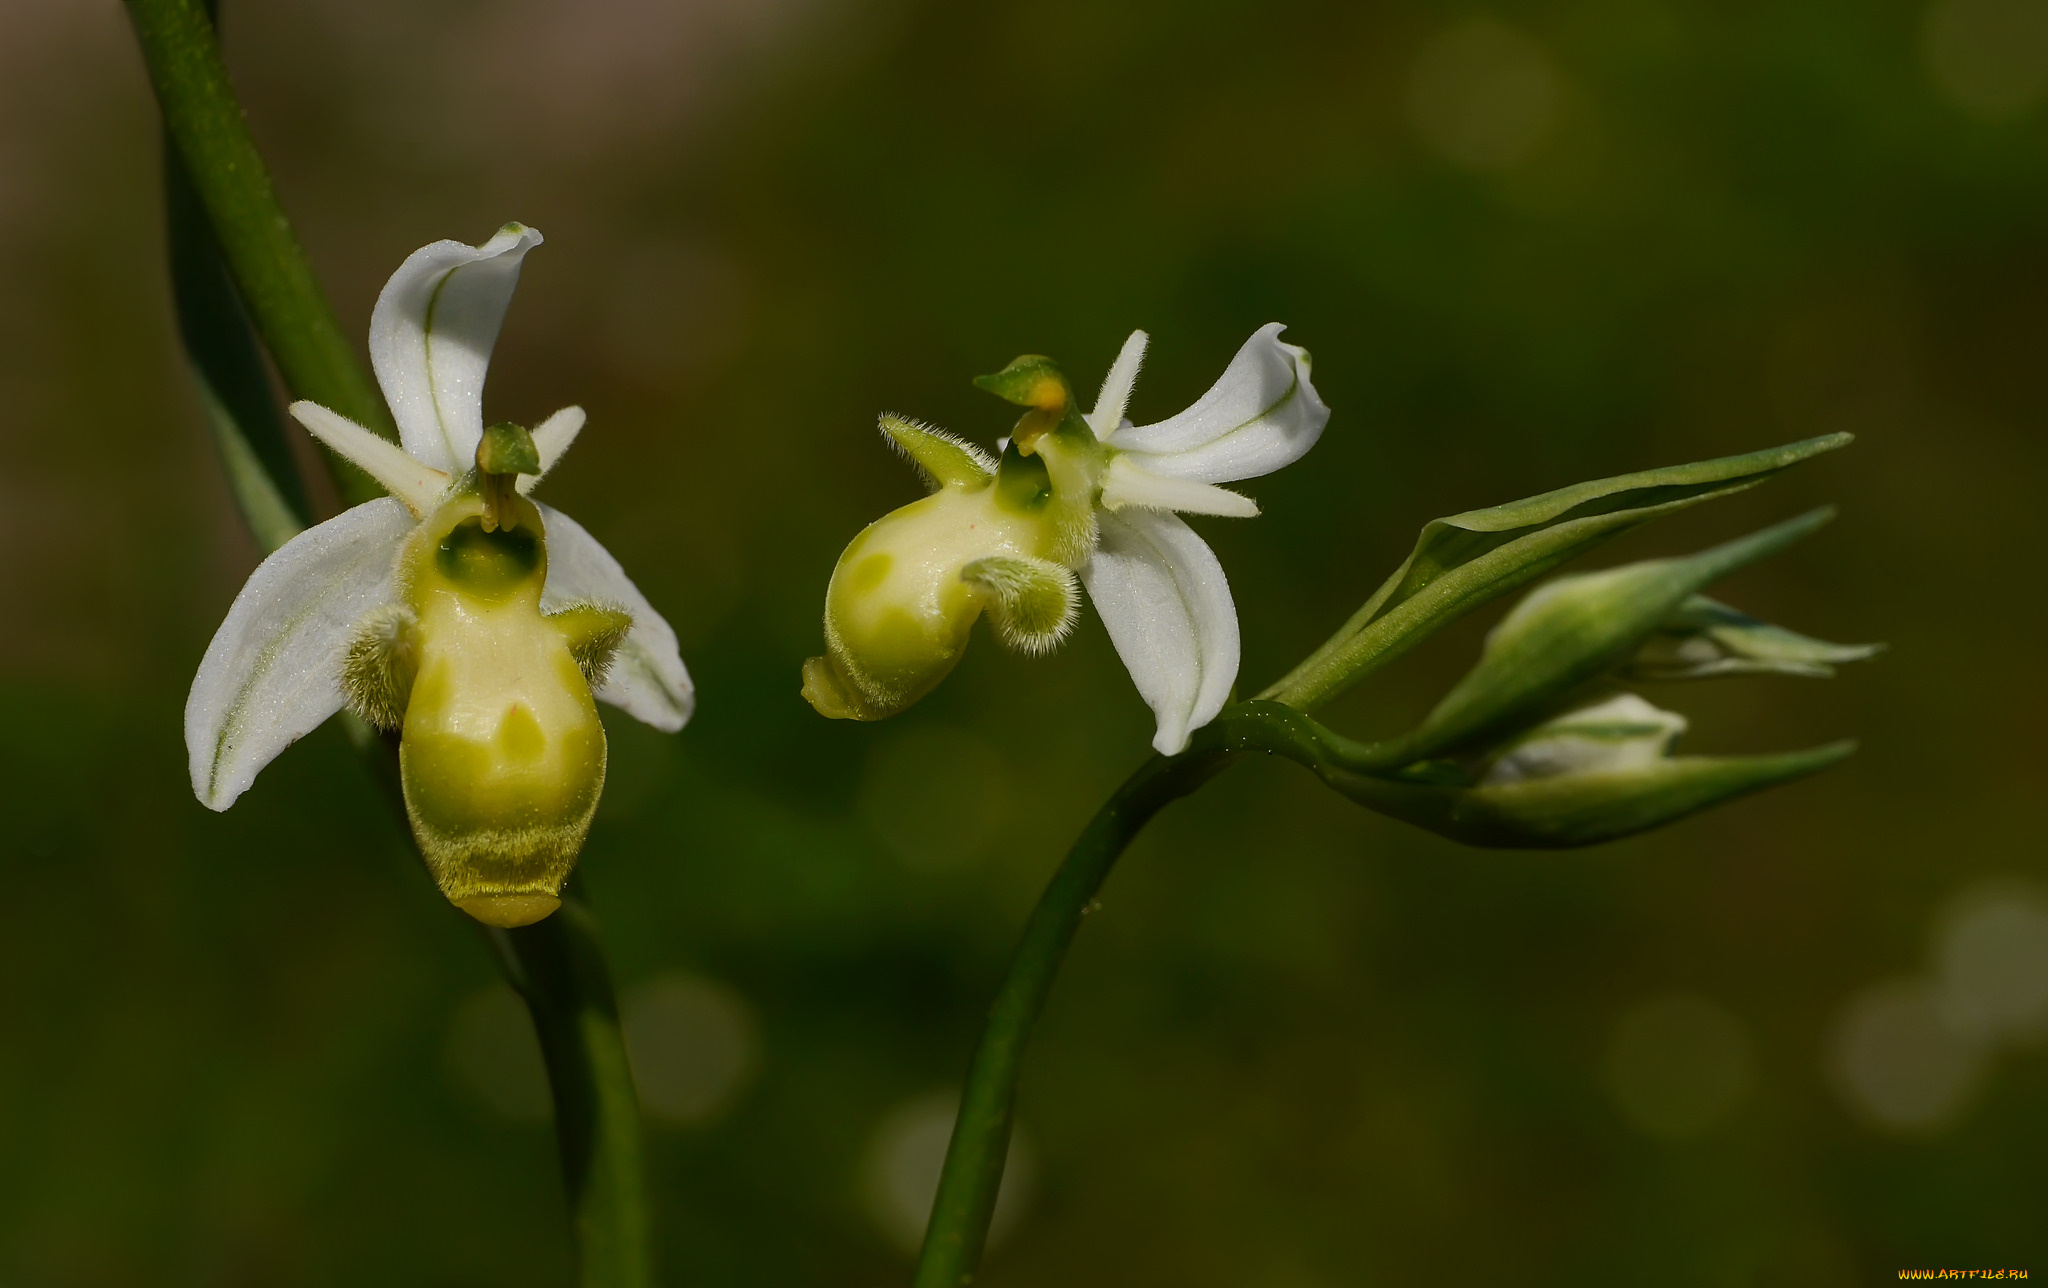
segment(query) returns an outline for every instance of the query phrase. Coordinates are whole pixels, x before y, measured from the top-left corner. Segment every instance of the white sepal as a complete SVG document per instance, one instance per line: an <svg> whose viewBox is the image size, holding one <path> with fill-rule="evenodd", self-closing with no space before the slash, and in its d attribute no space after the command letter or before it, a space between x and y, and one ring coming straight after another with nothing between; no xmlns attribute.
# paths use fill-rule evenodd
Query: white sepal
<svg viewBox="0 0 2048 1288"><path fill-rule="evenodd" d="M1123 422L1125 410L1141 366L1148 342L1147 332L1136 330L1128 337L1107 375L1093 410L1085 418L1098 441L1107 441Z"/></svg>
<svg viewBox="0 0 2048 1288"><path fill-rule="evenodd" d="M1184 522L1171 514L1136 509L1100 518L1100 544L1079 574L1119 654L1158 722L1153 746L1163 754L1176 754L1186 748L1190 732L1212 720L1228 699L1241 658L1238 625L1225 574L1214 553Z"/></svg>
<svg viewBox="0 0 2048 1288"><path fill-rule="evenodd" d="M1112 458L1104 476L1101 500L1103 507L1113 512L1127 507L1244 518L1256 516L1259 512L1256 502L1245 496L1210 484L1153 474L1136 464L1128 454L1118 454Z"/></svg>
<svg viewBox="0 0 2048 1288"><path fill-rule="evenodd" d="M356 507L301 534L265 559L247 581L204 655L187 702L185 724L192 782L198 799L214 811L228 808L268 762L341 708L345 699L339 683L344 656L355 626L366 613L394 598L394 567L399 547L416 522L397 499L380 499Z"/></svg>
<svg viewBox="0 0 2048 1288"><path fill-rule="evenodd" d="M561 409L548 417L532 430L532 437L539 456L541 468L539 475L522 475L515 484L521 494L529 493L555 466L575 440L586 420L586 414L580 406L570 406Z"/></svg>
<svg viewBox="0 0 2048 1288"><path fill-rule="evenodd" d="M1689 723L1682 715L1658 708L1635 694L1622 693L1561 714L1520 736L1491 762L1480 781L1486 786L1574 775L1618 774L1646 769L1661 761Z"/></svg>
<svg viewBox="0 0 2048 1288"><path fill-rule="evenodd" d="M1301 457L1318 439L1330 414L1310 381L1310 357L1304 349L1278 340L1283 324L1273 323L1261 328L1244 344L1222 376L1198 401L1179 415L1151 425L1118 428L1105 439L1113 448L1137 454L1136 462L1152 474L1216 483L1264 475Z"/></svg>
<svg viewBox="0 0 2048 1288"><path fill-rule="evenodd" d="M323 406L304 400L290 404L289 411L317 440L363 470L420 518L433 509L450 482L450 475L417 460L399 446Z"/></svg>
<svg viewBox="0 0 2048 1288"><path fill-rule="evenodd" d="M413 253L387 283L372 313L369 346L374 370L398 425L405 449L419 461L454 475L470 469L482 430L482 391L487 368L526 252L543 240L538 232L513 222L479 248L452 241L437 242Z"/></svg>
<svg viewBox="0 0 2048 1288"><path fill-rule="evenodd" d="M586 601L624 608L633 618L633 627L613 658L605 683L594 695L657 729L672 733L682 728L694 710L694 688L680 655L675 632L631 582L619 564L588 531L558 510L540 504L548 550L548 573L542 600L543 611L552 611L571 602Z"/></svg>

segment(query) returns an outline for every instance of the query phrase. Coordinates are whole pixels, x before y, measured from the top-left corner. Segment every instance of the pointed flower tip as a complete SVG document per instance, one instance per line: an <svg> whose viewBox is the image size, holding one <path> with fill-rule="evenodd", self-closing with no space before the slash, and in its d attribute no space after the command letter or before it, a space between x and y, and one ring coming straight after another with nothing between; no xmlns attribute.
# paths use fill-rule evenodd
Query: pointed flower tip
<svg viewBox="0 0 2048 1288"><path fill-rule="evenodd" d="M1063 412L1069 401L1069 385L1054 360L1042 355L1022 355L998 372L974 378L972 384L1016 405L1048 412Z"/></svg>
<svg viewBox="0 0 2048 1288"><path fill-rule="evenodd" d="M513 222L478 247L447 239L414 251L387 282L372 313L369 346L373 367L408 452L425 464L457 475L468 468L482 429L481 394L488 365L527 252L544 240L537 230Z"/></svg>
<svg viewBox="0 0 2048 1288"><path fill-rule="evenodd" d="M878 426L886 439L901 454L911 461L934 489L947 486L974 486L984 483L995 471L998 462L984 451L956 436L911 418L892 413L882 413L878 418Z"/></svg>
<svg viewBox="0 0 2048 1288"><path fill-rule="evenodd" d="M486 429L479 441L475 456L476 468L483 473L497 475L538 475L543 469L539 451L530 432L513 422L501 422Z"/></svg>
<svg viewBox="0 0 2048 1288"><path fill-rule="evenodd" d="M1883 644L1834 644L1763 622L1704 595L1693 595L1667 615L1617 670L1626 678L1653 680L1690 680L1739 675L1774 674L1819 678L1833 677L1836 666L1867 660L1884 650Z"/></svg>
<svg viewBox="0 0 2048 1288"><path fill-rule="evenodd" d="M478 250L485 256L504 253L516 249L523 253L543 243L545 239L539 230L515 220L506 223Z"/></svg>
<svg viewBox="0 0 2048 1288"><path fill-rule="evenodd" d="M1246 340L1222 375L1200 399L1179 414L1154 424L1110 426L1107 411L1099 408L1097 431L1113 449L1140 454L1148 471L1209 483L1229 482L1271 473L1300 458L1319 440L1330 412L1312 384L1308 351L1277 339L1284 324L1270 322Z"/></svg>

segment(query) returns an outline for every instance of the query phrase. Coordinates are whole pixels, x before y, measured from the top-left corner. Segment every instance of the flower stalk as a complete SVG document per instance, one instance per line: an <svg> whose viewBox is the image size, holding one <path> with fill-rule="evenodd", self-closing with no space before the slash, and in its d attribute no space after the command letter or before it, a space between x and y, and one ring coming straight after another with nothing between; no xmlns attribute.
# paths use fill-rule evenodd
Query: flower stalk
<svg viewBox="0 0 2048 1288"><path fill-rule="evenodd" d="M580 1262L579 1282L587 1288L635 1288L652 1283L649 1217L642 1179L643 1167L637 1100L625 1050L608 967L590 910L572 881L559 912L541 922L516 929L485 928L508 981L527 1003L538 1035L554 1101L554 1117L571 1224Z"/></svg>
<svg viewBox="0 0 2048 1288"><path fill-rule="evenodd" d="M161 109L166 135L181 160L249 317L291 393L332 408L388 437L394 434L380 398L356 358L280 206L221 57L212 18L202 0L127 0L127 8ZM383 494L366 475L344 466L336 479L345 500L357 504Z"/></svg>
<svg viewBox="0 0 2048 1288"><path fill-rule="evenodd" d="M1161 809L1194 791L1229 764L1234 711L1228 710L1214 722L1195 732L1189 749L1174 757L1154 754L1122 784L1085 827L1034 908L989 1013L968 1070L962 1099L913 1281L914 1288L960 1288L970 1282L981 1259L1006 1162L1025 1047L1078 928L1122 852Z"/></svg>
<svg viewBox="0 0 2048 1288"><path fill-rule="evenodd" d="M345 411L354 421L391 436L385 407L345 341L276 200L220 61L211 14L195 0L130 0L129 9L165 118L166 219L177 319L238 509L267 555L300 534L310 518L262 360L265 347L293 393ZM572 883L560 912L542 923L513 930L482 926L501 970L529 1007L548 1073L573 1235L583 1288L642 1288L653 1281L637 1104L602 947L587 905ZM402 826L406 820L395 741L346 716L351 737ZM366 473L342 465L335 480L345 499L359 503L384 494Z"/></svg>

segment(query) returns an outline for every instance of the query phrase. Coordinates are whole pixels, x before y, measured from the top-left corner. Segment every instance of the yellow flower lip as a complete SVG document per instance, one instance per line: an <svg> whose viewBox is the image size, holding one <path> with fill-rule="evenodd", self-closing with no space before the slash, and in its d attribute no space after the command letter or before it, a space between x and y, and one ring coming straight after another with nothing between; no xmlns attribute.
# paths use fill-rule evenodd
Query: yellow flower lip
<svg viewBox="0 0 2048 1288"><path fill-rule="evenodd" d="M802 695L827 718L873 720L896 714L924 696L950 672L963 653L971 627L987 606L987 596L962 575L964 569L993 555L1042 560L1054 540L1040 516L1010 511L990 486L973 489L944 488L895 511L865 528L842 553L827 590L825 620L827 655L806 662Z"/></svg>

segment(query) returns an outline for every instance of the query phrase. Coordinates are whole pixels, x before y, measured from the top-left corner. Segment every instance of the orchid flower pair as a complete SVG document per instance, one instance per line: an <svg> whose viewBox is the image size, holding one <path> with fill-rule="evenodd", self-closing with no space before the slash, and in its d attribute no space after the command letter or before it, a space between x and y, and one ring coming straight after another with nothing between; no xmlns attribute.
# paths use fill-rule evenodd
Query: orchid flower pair
<svg viewBox="0 0 2048 1288"><path fill-rule="evenodd" d="M332 450L361 468L390 493L298 534L255 569L205 653L184 716L194 791L209 808L226 810L275 756L345 706L378 728L399 733L401 781L416 841L444 894L476 919L499 927L527 924L551 913L585 839L605 778L606 740L593 700L606 701L660 730L679 730L693 710L693 690L672 630L598 541L567 516L527 497L567 450L586 419L580 407L563 408L532 429L482 421L483 379L526 253L543 240L537 231L511 223L480 248L443 240L412 254L385 287L372 314L369 351L404 447L309 401L292 404L292 415Z"/></svg>
<svg viewBox="0 0 2048 1288"><path fill-rule="evenodd" d="M480 247L441 241L412 254L384 288L371 317L370 355L403 446L310 401L291 405L296 420L389 492L296 536L256 568L207 649L186 705L186 735L194 793L211 809L226 810L283 749L344 708L399 738L400 776L413 834L444 895L477 920L522 926L551 914L584 842L604 783L607 744L594 702L604 701L665 732L680 729L693 711L693 690L672 630L587 530L527 496L571 445L586 418L572 405L528 429L482 419L483 379L526 254L542 237L514 223ZM850 544L834 571L824 615L828 654L806 663L804 695L826 716L877 720L913 704L956 665L974 621L986 612L1005 641L1034 653L1053 647L1072 629L1083 585L1159 725L1154 747L1171 755L1228 700L1239 662L1238 626L1226 578L1214 553L1175 513L1253 516L1255 503L1216 484L1267 474L1299 458L1317 441L1329 414L1310 381L1310 358L1270 324L1253 335L1204 397L1172 419L1137 427L1123 416L1148 340L1136 331L1121 349L1092 412L1079 413L1066 380L1048 358L1029 356L976 383L1026 410L996 459L948 434L890 415L881 428L928 477L933 494L874 523Z"/></svg>
<svg viewBox="0 0 2048 1288"><path fill-rule="evenodd" d="M904 710L935 687L960 659L974 621L986 613L1004 642L1030 653L1045 652L1065 638L1077 616L1076 578L1101 615L1112 642L1158 722L1153 747L1169 756L1186 748L1190 733L1213 719L1229 698L1239 664L1239 629L1227 580L1215 553L1175 512L1241 517L1258 514L1254 501L1216 485L1267 474L1298 459L1317 441L1330 414L1311 384L1309 353L1280 340L1277 322L1253 333L1212 388L1184 412L1154 424L1135 426L1123 414L1148 344L1144 331L1132 333L1109 371L1092 412L1080 413L1064 375L1045 357L1027 356L975 384L1027 409L995 459L957 437L899 416L884 415L880 429L925 475L932 494L873 522L844 550L831 578L823 621L827 653L806 662L803 694L820 713L833 718L880 719Z"/></svg>

